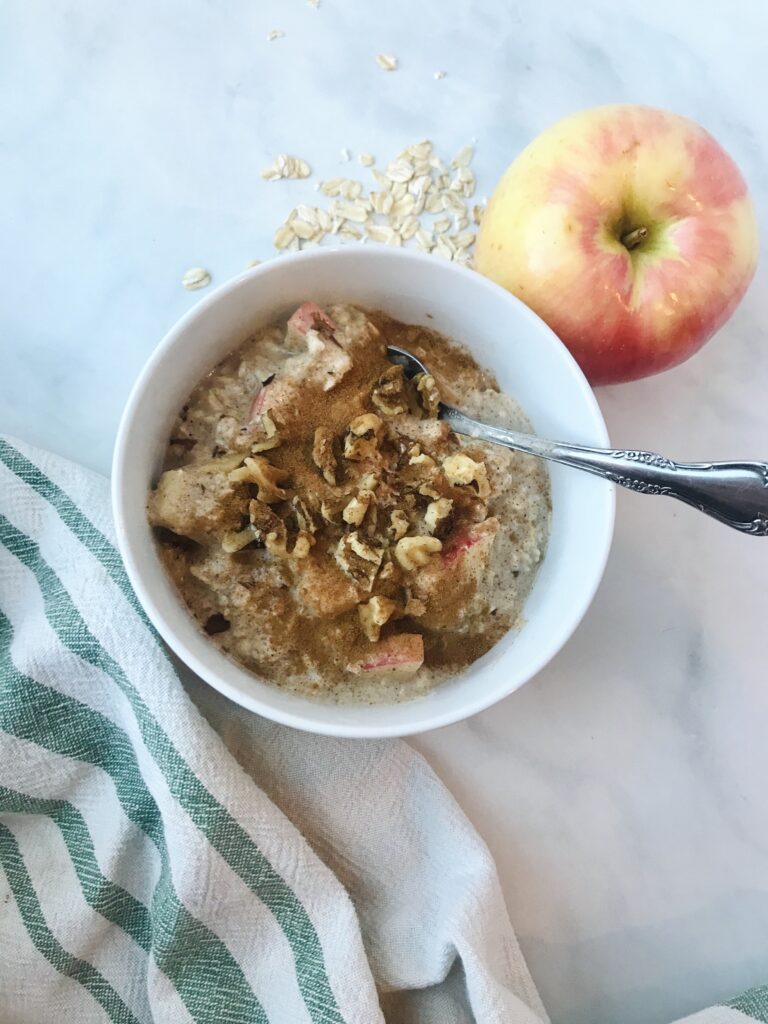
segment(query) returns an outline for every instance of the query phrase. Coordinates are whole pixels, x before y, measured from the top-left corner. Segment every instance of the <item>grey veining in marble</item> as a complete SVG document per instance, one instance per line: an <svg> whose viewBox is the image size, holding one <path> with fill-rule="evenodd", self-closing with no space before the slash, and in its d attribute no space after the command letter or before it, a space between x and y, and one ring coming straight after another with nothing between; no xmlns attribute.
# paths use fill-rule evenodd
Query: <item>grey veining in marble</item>
<svg viewBox="0 0 768 1024"><path fill-rule="evenodd" d="M271 252L272 230L294 202L314 199L310 183L263 183L258 172L281 151L306 157L321 177L341 172L339 149L369 150L382 160L425 135L449 153L475 136L480 193L488 193L509 159L544 126L573 109L605 102L643 102L669 107L703 122L737 158L753 191L764 237L768 237L768 74L765 61L768 9L760 0L538 0L388 0L324 0L316 11L303 0L134 0L129 5L92 0L6 0L0 7L0 428L107 472L116 424L133 379L161 335L197 299L178 284L188 266L205 265L218 283ZM465 723L416 739L484 835L497 859L513 922L555 1024L658 1024L768 979L768 684L765 649L768 543L739 535L674 504L621 493L616 537L604 584L575 639L537 679L499 706ZM742 307L713 343L689 363L656 379L599 392L613 441L688 459L768 457L768 289L761 269ZM373 60L381 52L397 54L401 69L382 73ZM273 27L287 35L267 43Z"/></svg>

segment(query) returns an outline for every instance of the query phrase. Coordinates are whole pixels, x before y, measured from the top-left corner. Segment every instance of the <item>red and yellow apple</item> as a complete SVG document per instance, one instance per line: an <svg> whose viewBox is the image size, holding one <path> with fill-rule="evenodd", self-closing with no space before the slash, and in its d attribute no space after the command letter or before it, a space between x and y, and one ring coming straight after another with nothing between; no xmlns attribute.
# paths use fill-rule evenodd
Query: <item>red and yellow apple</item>
<svg viewBox="0 0 768 1024"><path fill-rule="evenodd" d="M698 350L731 315L753 276L757 253L756 223L746 184L733 160L707 131L687 118L650 107L613 104L574 114L545 131L520 154L503 176L483 216L475 262L477 269L519 297L548 323L569 348L592 383L599 384L637 379L677 365Z"/></svg>

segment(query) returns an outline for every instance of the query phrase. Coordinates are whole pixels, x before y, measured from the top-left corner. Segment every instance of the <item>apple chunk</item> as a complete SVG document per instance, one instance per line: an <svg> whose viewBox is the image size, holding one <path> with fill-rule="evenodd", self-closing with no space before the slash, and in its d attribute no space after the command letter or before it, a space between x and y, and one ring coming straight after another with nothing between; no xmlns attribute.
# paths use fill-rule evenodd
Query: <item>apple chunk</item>
<svg viewBox="0 0 768 1024"><path fill-rule="evenodd" d="M415 674L424 662L424 647L422 635L417 634L397 634L372 645L361 659L349 665L347 669L355 674L372 673L406 677Z"/></svg>

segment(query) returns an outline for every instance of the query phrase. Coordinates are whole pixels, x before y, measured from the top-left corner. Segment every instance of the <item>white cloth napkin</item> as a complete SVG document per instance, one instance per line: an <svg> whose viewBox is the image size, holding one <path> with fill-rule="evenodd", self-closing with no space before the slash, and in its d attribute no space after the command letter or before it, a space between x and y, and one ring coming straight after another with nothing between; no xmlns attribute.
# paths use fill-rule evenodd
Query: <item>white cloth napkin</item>
<svg viewBox="0 0 768 1024"><path fill-rule="evenodd" d="M490 854L451 797L421 758L403 742L342 741L299 733L244 712L180 669L149 626L129 586L113 540L107 481L70 463L16 442L0 443L0 1022L59 1022L262 1024L542 1024L548 1020L516 943ZM725 1024L768 1019L762 996L753 993L740 1010L720 1007L688 1019L687 1024Z"/></svg>

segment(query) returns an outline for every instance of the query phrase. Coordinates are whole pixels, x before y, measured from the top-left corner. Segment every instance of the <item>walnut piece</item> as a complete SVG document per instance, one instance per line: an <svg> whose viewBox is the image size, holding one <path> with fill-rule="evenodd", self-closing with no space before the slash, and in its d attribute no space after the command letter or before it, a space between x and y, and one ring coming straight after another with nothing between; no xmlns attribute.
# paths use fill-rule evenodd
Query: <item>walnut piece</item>
<svg viewBox="0 0 768 1024"><path fill-rule="evenodd" d="M345 439L344 456L351 461L362 461L373 456L376 452L383 425L382 420L376 414L368 413L357 417L350 422L349 431Z"/></svg>
<svg viewBox="0 0 768 1024"><path fill-rule="evenodd" d="M425 513L425 524L430 534L435 534L442 523L450 517L453 507L453 500L441 497L431 502L428 506Z"/></svg>
<svg viewBox="0 0 768 1024"><path fill-rule="evenodd" d="M424 615L426 611L426 604L421 600L417 598L409 597L404 609L404 613L406 616L417 617Z"/></svg>
<svg viewBox="0 0 768 1024"><path fill-rule="evenodd" d="M435 460L426 453L422 453L419 445L413 445L409 451L409 465L419 466L430 469L436 466Z"/></svg>
<svg viewBox="0 0 768 1024"><path fill-rule="evenodd" d="M372 596L368 602L363 603L358 606L358 613L364 633L369 641L375 642L379 639L381 628L391 617L397 608L396 602L384 596Z"/></svg>
<svg viewBox="0 0 768 1024"><path fill-rule="evenodd" d="M332 431L328 427L318 426L315 432L312 454L313 462L321 471L326 482L332 486L336 484L336 477L338 464L334 449L335 445L335 439Z"/></svg>
<svg viewBox="0 0 768 1024"><path fill-rule="evenodd" d="M374 547L368 544L362 539L356 530L340 539L335 551L335 559L340 568L352 579L361 586L370 591L379 568L383 557L383 549Z"/></svg>
<svg viewBox="0 0 768 1024"><path fill-rule="evenodd" d="M302 559L307 557L311 548L315 542L314 538L309 534L302 531L297 535L293 548L289 551L287 537L284 530L279 532L270 532L265 539L265 546L268 552L276 557L287 559Z"/></svg>
<svg viewBox="0 0 768 1024"><path fill-rule="evenodd" d="M390 514L390 533L395 541L399 541L407 532L409 528L409 521L404 511L400 509L394 509Z"/></svg>
<svg viewBox="0 0 768 1024"><path fill-rule="evenodd" d="M442 463L442 468L447 478L452 485L457 486L468 485L474 482L477 486L477 493L480 498L487 498L491 492L485 464L481 462L476 462L466 454L458 453L445 458Z"/></svg>
<svg viewBox="0 0 768 1024"><path fill-rule="evenodd" d="M418 374L414 379L416 386L418 396L427 418L433 419L437 418L440 401L440 394L434 378L431 374Z"/></svg>
<svg viewBox="0 0 768 1024"><path fill-rule="evenodd" d="M250 525L240 531L228 531L222 534L221 543L222 550L226 553L231 554L238 552L258 538L256 533L253 527Z"/></svg>
<svg viewBox="0 0 768 1024"><path fill-rule="evenodd" d="M378 437L380 434L383 426L383 422L376 414L370 413L366 413L357 417L350 422L349 427L351 433L357 436L362 436L372 431Z"/></svg>
<svg viewBox="0 0 768 1024"><path fill-rule="evenodd" d="M364 520L370 506L374 499L374 495L371 490L363 489L349 502L342 513L342 517L345 522L351 525L361 525Z"/></svg>
<svg viewBox="0 0 768 1024"><path fill-rule="evenodd" d="M290 474L286 470L273 466L264 457L256 456L246 458L244 466L229 473L229 480L233 482L246 482L256 484L258 489L257 494L258 499L267 504L272 504L284 500L287 496L287 492L278 485L287 480Z"/></svg>
<svg viewBox="0 0 768 1024"><path fill-rule="evenodd" d="M405 384L402 366L392 366L380 377L372 392L371 397L372 402L383 414L392 416L407 412L407 399L405 393Z"/></svg>
<svg viewBox="0 0 768 1024"><path fill-rule="evenodd" d="M300 531L312 534L316 532L318 524L315 516L305 501L301 499L297 494L291 500L294 515Z"/></svg>
<svg viewBox="0 0 768 1024"><path fill-rule="evenodd" d="M425 566L429 561L432 555L442 550L442 543L438 538L427 536L417 536L413 537L404 537L398 541L395 550L395 556L401 567L407 571Z"/></svg>
<svg viewBox="0 0 768 1024"><path fill-rule="evenodd" d="M269 533L285 532L285 526L281 519L265 504L255 499L249 503L249 516L257 539L263 543Z"/></svg>

